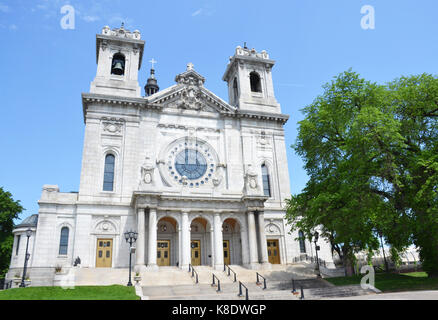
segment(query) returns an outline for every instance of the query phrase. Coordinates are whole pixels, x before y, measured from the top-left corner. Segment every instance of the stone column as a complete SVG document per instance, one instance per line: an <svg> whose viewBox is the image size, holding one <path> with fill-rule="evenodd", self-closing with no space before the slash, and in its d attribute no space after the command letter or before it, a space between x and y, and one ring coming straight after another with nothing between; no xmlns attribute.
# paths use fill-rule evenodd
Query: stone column
<svg viewBox="0 0 438 320"><path fill-rule="evenodd" d="M136 271L140 272L145 270L145 209L143 208L138 208L137 211L137 230L138 234L136 244L136 262L135 267Z"/></svg>
<svg viewBox="0 0 438 320"><path fill-rule="evenodd" d="M259 235L260 243L260 248L261 254L260 261L264 266L269 268L270 266L268 260L267 243L265 231L265 227L264 212L260 211L258 214Z"/></svg>
<svg viewBox="0 0 438 320"><path fill-rule="evenodd" d="M182 234L181 221L179 221L178 226L178 266L181 267L182 263Z"/></svg>
<svg viewBox="0 0 438 320"><path fill-rule="evenodd" d="M190 255L190 228L188 216L188 212L182 212L181 227L181 243L182 255L181 268L188 268L188 266L191 262Z"/></svg>
<svg viewBox="0 0 438 320"><path fill-rule="evenodd" d="M148 244L148 268L153 269L157 269L157 222L156 209L154 208L150 208L149 211L149 228L148 233L149 231Z"/></svg>
<svg viewBox="0 0 438 320"><path fill-rule="evenodd" d="M210 227L210 236L211 254L211 266L214 267L215 259L215 246L214 235L214 231L213 227Z"/></svg>
<svg viewBox="0 0 438 320"><path fill-rule="evenodd" d="M241 244L241 249L242 265L247 266L249 265L249 255L248 253L249 249L248 240L247 225L243 226L241 226L240 234Z"/></svg>
<svg viewBox="0 0 438 320"><path fill-rule="evenodd" d="M214 253L215 256L214 261L214 265L216 270L223 270L224 259L223 252L223 242L222 225L219 212L215 212L214 215L214 248L215 248Z"/></svg>
<svg viewBox="0 0 438 320"><path fill-rule="evenodd" d="M250 268L256 269L259 265L258 256L257 242L256 229L255 221L254 212L250 211L249 210L247 214L248 216L248 228L249 250L249 264Z"/></svg>

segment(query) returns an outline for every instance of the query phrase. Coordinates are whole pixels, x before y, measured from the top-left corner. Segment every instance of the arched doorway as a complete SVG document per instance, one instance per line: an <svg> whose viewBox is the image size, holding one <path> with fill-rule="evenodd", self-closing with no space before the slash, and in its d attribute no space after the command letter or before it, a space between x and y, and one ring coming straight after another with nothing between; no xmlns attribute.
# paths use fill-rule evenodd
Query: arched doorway
<svg viewBox="0 0 438 320"><path fill-rule="evenodd" d="M212 265L212 240L213 232L210 223L206 219L201 217L196 217L198 218L193 219L190 226L191 236L191 242L190 246L191 250L191 263L193 266L202 265Z"/></svg>
<svg viewBox="0 0 438 320"><path fill-rule="evenodd" d="M179 245L178 226L177 222L174 218L170 217L163 217L158 221L157 226L157 266L177 266L179 263Z"/></svg>
<svg viewBox="0 0 438 320"><path fill-rule="evenodd" d="M241 227L239 223L236 219L232 218L228 218L224 220L222 227L223 235L224 264L230 265L242 265L242 255L241 232Z"/></svg>

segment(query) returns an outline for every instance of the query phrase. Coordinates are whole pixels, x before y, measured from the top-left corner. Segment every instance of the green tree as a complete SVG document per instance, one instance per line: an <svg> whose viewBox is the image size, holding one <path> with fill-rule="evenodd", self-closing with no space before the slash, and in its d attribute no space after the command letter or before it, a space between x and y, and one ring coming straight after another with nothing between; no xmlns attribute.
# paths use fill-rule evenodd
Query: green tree
<svg viewBox="0 0 438 320"><path fill-rule="evenodd" d="M0 187L0 277L3 277L7 273L10 261L12 248L13 244L13 236L12 231L14 227L13 220L18 218L20 213L25 209L20 205L20 201L14 201L10 192L4 191L2 187Z"/></svg>
<svg viewBox="0 0 438 320"><path fill-rule="evenodd" d="M333 249L337 251L343 260L347 275L353 273L354 253L363 250L374 250L378 248L378 232L382 233L387 243L396 250L400 250L413 242L419 247L423 263L430 276L434 275L433 265L438 269L438 260L437 189L437 126L438 80L432 76L426 75L398 79L387 85L379 85L365 80L350 70L337 76L332 82L325 85L323 94L304 110L305 118L300 124L295 150L303 158L309 180L301 194L293 195L288 202L287 217L293 228L300 228L308 232L317 227L321 227L325 237L331 241Z"/></svg>

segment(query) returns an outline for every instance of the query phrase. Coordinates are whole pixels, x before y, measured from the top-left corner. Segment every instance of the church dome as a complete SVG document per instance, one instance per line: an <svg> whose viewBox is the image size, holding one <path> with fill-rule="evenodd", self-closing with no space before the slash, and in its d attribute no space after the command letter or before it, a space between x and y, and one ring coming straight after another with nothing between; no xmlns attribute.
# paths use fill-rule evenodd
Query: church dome
<svg viewBox="0 0 438 320"><path fill-rule="evenodd" d="M26 218L19 224L15 226L15 228L30 227L37 227L38 219L38 214L34 214Z"/></svg>
<svg viewBox="0 0 438 320"><path fill-rule="evenodd" d="M155 70L152 68L150 71L150 76L147 81L147 83L144 88L146 96L149 96L159 91L159 87L157 83L157 79L155 77Z"/></svg>

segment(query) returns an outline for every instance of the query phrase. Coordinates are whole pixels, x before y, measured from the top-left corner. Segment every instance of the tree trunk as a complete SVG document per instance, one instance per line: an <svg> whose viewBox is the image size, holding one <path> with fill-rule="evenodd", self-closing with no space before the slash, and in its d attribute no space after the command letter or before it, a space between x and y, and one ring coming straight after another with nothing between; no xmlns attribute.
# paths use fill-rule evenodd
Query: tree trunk
<svg viewBox="0 0 438 320"><path fill-rule="evenodd" d="M351 250L349 246L345 246L345 244L342 249L343 253L342 255L343 257L343 264L345 271L345 276L353 276L354 274L354 269L353 262L351 258Z"/></svg>

